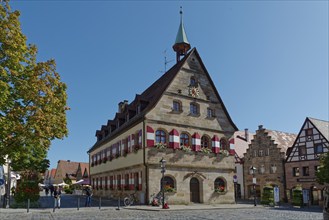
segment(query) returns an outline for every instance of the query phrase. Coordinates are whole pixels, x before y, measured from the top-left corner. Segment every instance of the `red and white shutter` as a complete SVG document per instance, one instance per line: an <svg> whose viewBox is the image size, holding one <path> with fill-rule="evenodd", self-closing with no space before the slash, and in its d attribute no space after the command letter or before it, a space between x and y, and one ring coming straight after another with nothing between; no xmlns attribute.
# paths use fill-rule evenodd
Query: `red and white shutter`
<svg viewBox="0 0 329 220"><path fill-rule="evenodd" d="M212 151L215 153L219 153L220 148L220 144L218 136L214 135L212 139Z"/></svg>
<svg viewBox="0 0 329 220"><path fill-rule="evenodd" d="M229 142L230 146L230 150L229 151L230 155L235 155L235 148L234 143L235 145L234 138L234 137L230 139Z"/></svg>
<svg viewBox="0 0 329 220"><path fill-rule="evenodd" d="M175 129L173 129L169 134L169 147L174 149L178 149L180 147L179 144L179 134L177 130Z"/></svg>
<svg viewBox="0 0 329 220"><path fill-rule="evenodd" d="M132 147L131 142L131 136L129 135L127 139L127 143L128 147L127 145L128 152L131 152L131 145Z"/></svg>
<svg viewBox="0 0 329 220"><path fill-rule="evenodd" d="M141 149L143 145L142 144L142 131L141 129L138 133L138 144L140 147Z"/></svg>
<svg viewBox="0 0 329 220"><path fill-rule="evenodd" d="M146 127L147 137L147 147L153 147L154 145L154 143L155 137L153 128L149 126Z"/></svg>
<svg viewBox="0 0 329 220"><path fill-rule="evenodd" d="M195 151L200 151L201 147L201 143L200 136L197 132L193 134L192 137L192 150Z"/></svg>
<svg viewBox="0 0 329 220"><path fill-rule="evenodd" d="M137 181L139 181L139 185L138 186L139 190L142 190L142 171L140 171L138 176L139 180Z"/></svg>
<svg viewBox="0 0 329 220"><path fill-rule="evenodd" d="M131 137L131 147L133 148L134 147L136 143L135 142L135 134L132 134Z"/></svg>

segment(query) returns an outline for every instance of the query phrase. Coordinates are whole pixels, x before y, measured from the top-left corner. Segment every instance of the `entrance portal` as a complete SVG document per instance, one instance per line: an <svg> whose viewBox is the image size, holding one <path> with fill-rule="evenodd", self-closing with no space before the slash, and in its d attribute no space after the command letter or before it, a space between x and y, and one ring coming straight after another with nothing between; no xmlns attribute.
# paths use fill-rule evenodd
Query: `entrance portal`
<svg viewBox="0 0 329 220"><path fill-rule="evenodd" d="M192 179L191 177L190 184L190 201L194 203L200 203L200 184L198 179L194 177Z"/></svg>

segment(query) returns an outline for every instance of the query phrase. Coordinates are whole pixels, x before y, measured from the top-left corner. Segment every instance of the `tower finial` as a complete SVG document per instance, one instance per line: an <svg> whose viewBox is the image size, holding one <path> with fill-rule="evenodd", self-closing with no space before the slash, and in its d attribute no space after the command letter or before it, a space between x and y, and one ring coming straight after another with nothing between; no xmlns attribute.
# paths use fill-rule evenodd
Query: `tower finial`
<svg viewBox="0 0 329 220"><path fill-rule="evenodd" d="M180 6L180 24L176 38L175 45L174 43L173 48L176 53L177 62L180 60L180 56L183 56L187 54L187 52L191 47L187 39L183 23L183 15L182 6Z"/></svg>

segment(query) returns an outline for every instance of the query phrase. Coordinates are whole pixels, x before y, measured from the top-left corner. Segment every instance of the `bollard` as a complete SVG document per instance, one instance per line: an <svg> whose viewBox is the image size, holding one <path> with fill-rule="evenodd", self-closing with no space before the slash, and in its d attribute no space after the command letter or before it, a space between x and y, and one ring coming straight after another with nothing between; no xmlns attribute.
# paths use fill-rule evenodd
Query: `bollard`
<svg viewBox="0 0 329 220"><path fill-rule="evenodd" d="M29 213L30 203L30 199L28 199L27 206L27 213Z"/></svg>
<svg viewBox="0 0 329 220"><path fill-rule="evenodd" d="M115 210L120 210L120 196L118 199L118 208Z"/></svg>
<svg viewBox="0 0 329 220"><path fill-rule="evenodd" d="M55 212L55 202L54 200L53 207L53 212Z"/></svg>
<svg viewBox="0 0 329 220"><path fill-rule="evenodd" d="M101 197L99 197L99 209L101 209Z"/></svg>
<svg viewBox="0 0 329 220"><path fill-rule="evenodd" d="M77 210L79 210L80 204L80 196L78 196L78 203Z"/></svg>

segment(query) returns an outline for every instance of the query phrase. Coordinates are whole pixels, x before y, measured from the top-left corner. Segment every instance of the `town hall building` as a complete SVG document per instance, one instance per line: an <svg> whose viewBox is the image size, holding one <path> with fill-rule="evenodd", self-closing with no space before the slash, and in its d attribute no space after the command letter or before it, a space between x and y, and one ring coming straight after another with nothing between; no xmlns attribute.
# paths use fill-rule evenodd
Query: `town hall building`
<svg viewBox="0 0 329 220"><path fill-rule="evenodd" d="M127 101L120 102L118 110L114 118L101 127L96 133L97 141L89 150L91 184L95 195L116 198L136 192L138 200L142 204L151 203L152 197L164 189L169 204L179 204L202 203L209 204L234 203L234 189L233 178L235 166L234 152L230 151L229 138L238 130L230 116L196 48L191 49L186 35L181 17L180 25L173 48L176 53L176 64L142 93L137 95L131 103ZM159 161L166 161L162 169Z"/></svg>

